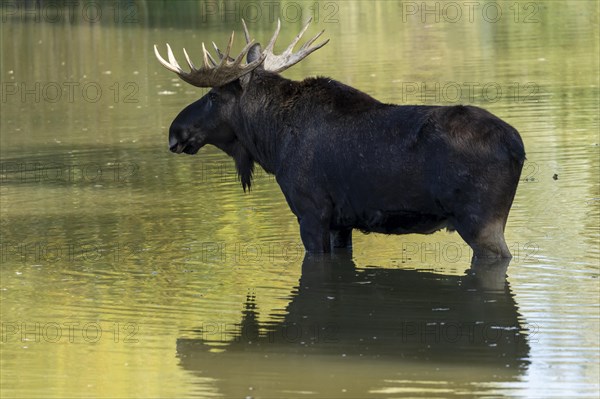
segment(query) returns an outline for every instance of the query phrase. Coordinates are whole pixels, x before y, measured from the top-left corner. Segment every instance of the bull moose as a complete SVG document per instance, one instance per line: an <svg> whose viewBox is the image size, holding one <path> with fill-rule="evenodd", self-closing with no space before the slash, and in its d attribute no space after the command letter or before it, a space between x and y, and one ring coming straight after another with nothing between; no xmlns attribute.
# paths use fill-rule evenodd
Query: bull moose
<svg viewBox="0 0 600 399"><path fill-rule="evenodd" d="M187 72L180 67L167 43L168 61L162 58L155 44L154 51L160 63L191 85L212 89L204 96L184 109L173 121L169 130L169 148L174 153L196 154L205 144L212 144L233 158L244 190L250 189L255 162L275 177L300 226L301 239L307 252L324 253L340 248L351 248L352 229L389 234L429 234L444 228L457 232L473 249L474 258L492 258L511 257L504 238L505 227L525 158L524 146L518 131L486 110L472 106L426 106L385 104L356 89L329 78L315 77L297 81L286 79L278 74L327 44L329 40L313 45L323 31L302 45L297 52L292 51L310 24L310 19L282 54L274 54L274 46L280 31L280 23L265 49L251 39L246 25L243 21L246 45L234 59L230 54L234 36L233 32L224 53L213 42L218 60L202 44L203 66L195 67L184 48L184 54L191 71Z"/></svg>

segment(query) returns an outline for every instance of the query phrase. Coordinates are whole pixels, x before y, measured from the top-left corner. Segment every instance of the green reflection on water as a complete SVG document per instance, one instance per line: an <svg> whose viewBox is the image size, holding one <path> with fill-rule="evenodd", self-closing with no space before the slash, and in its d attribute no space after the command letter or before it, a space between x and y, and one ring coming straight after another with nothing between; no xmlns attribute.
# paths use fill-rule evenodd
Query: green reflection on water
<svg viewBox="0 0 600 399"><path fill-rule="evenodd" d="M177 358L177 342L202 325L237 325L249 291L254 297L259 326L275 325L288 315L297 295L303 256L296 222L272 177L259 173L254 191L244 195L235 177L232 161L211 147L194 156L175 156L167 151L167 129L175 114L206 91L186 86L156 63L151 46L168 42L176 49L186 47L194 59L199 59L199 41L223 43L231 30L240 31L240 16L245 16L256 39L265 42L275 26L262 2L226 2L237 14L212 13L205 2L154 2L120 3L116 20L112 3L100 3L104 17L95 24L75 16L73 23L40 21L17 14L2 21L0 152L1 161L2 345L2 396L181 396L196 390L204 395L225 393L210 377L187 374L185 362ZM286 10L279 45L289 42L302 24L290 12L297 3L305 14L318 12L310 32L325 28L330 44L284 74L293 79L322 74L353 85L382 100L399 103L469 103L484 106L519 129L529 157L509 221L507 237L515 258L508 269L512 292L507 298L521 326L538 326L524 370L503 373L493 382L482 372L479 386L468 385L474 380L470 357L458 358L456 371L433 378L450 386L437 391L441 396L487 388L487 393L544 396L545 389L583 395L598 392L597 323L599 191L598 122L598 12L596 2L497 2L504 16L493 24L478 13L451 23L409 8L418 2L281 2L278 7ZM422 282L437 275L447 281L462 282L470 257L468 249L456 234L438 233L431 236L386 237L379 235L356 235L353 261L359 273L368 273L369 266L396 271L435 290L440 284ZM421 380L396 359L392 364L371 359L352 372L359 387L361 372L380 384L369 388L372 396L405 392ZM263 376L255 384L257 388L290 383L297 376L285 374L285 357L273 363L283 371ZM323 352L316 353L313 368L326 367L335 374L337 361ZM241 14L250 3L264 8L260 19ZM432 307L427 295L415 295L417 306ZM383 370L398 377L389 383L378 377ZM53 343L54 322L62 328L62 337ZM92 333L99 325L104 334L95 342ZM462 309L470 303L462 297L456 304ZM412 269L427 270L422 279ZM240 356L239 362L252 361L252 356ZM393 307L377 306L382 314ZM350 300L362 299L349 290ZM300 380L310 380L311 368ZM136 20L128 20L134 7Z"/></svg>

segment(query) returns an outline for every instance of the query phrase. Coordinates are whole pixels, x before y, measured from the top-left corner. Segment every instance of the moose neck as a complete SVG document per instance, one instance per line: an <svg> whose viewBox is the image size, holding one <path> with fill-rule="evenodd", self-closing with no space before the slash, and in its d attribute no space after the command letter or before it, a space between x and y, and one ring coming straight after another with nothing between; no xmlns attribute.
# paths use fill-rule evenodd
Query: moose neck
<svg viewBox="0 0 600 399"><path fill-rule="evenodd" d="M286 106L292 99L289 92L299 83L283 78L276 74L262 71L253 76L240 102L240 119L238 123L237 136L240 143L255 161L268 173L276 174L280 145L285 129L286 122L290 117L290 110Z"/></svg>
<svg viewBox="0 0 600 399"><path fill-rule="evenodd" d="M310 126L322 124L325 113L335 113L342 117L373 112L391 106L382 103L361 91L328 78L308 78L302 81L294 81L286 79L275 73L260 70L253 72L240 96L238 110L235 120L236 142L240 148L236 148L238 157L246 162L243 166L234 155L239 172L244 165L251 165L256 161L267 173L276 174L284 156L282 152L294 142L292 137L303 135Z"/></svg>

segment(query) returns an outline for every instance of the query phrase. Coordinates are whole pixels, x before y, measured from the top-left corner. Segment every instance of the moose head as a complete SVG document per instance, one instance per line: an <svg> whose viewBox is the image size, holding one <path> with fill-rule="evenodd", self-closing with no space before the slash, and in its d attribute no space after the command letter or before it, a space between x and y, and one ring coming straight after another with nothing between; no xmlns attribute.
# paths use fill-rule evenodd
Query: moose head
<svg viewBox="0 0 600 399"><path fill-rule="evenodd" d="M311 23L312 17L283 53L278 55L274 54L274 46L279 35L282 23L278 20L277 29L268 44L264 49L250 37L245 21L242 19L246 44L240 53L234 58L229 55L234 39L233 31L224 53L213 43L218 60L214 58L202 42L203 65L199 68L194 65L185 49L183 51L191 72L184 71L175 58L169 44L167 44L168 62L161 56L156 45L154 46L155 54L161 64L191 85L204 88L212 88L206 95L188 106L174 119L169 130L169 147L172 152L178 153L195 154L206 144L212 144L234 157L244 189L250 187L254 159L240 143L240 129L247 125L248 115L266 102L274 100L265 97L265 93L253 83L268 80L267 75L272 79L278 74L299 62L315 51L327 44L329 39L314 46L311 45L323 34L323 30L304 44L297 52L292 51Z"/></svg>

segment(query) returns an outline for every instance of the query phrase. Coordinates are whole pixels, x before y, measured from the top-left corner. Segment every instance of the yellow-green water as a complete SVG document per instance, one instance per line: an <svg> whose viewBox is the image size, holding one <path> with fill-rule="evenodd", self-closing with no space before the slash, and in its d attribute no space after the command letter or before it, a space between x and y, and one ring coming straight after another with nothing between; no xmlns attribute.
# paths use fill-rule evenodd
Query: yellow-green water
<svg viewBox="0 0 600 399"><path fill-rule="evenodd" d="M348 397L597 397L599 392L599 242L598 3L593 1L485 2L475 6L468 2L147 2L82 2L70 11L45 1L38 10L30 3L2 2L1 32L1 220L1 397ZM308 34L324 28L332 42L284 74L293 80L318 74L338 79L389 103L468 103L485 107L520 130L528 157L507 227L507 240L514 257L506 271L469 270L469 249L456 234L393 236L355 234L353 257L320 262L304 258L296 223L274 179L259 171L253 191L245 195L236 179L232 161L214 148L204 148L195 156L174 155L167 150L167 128L177 112L206 92L186 85L156 62L152 44L186 47L199 61L201 41L223 44L231 30L240 31L243 16L257 40L266 43L280 15L283 27L279 47L290 41L310 14L316 19Z"/></svg>

